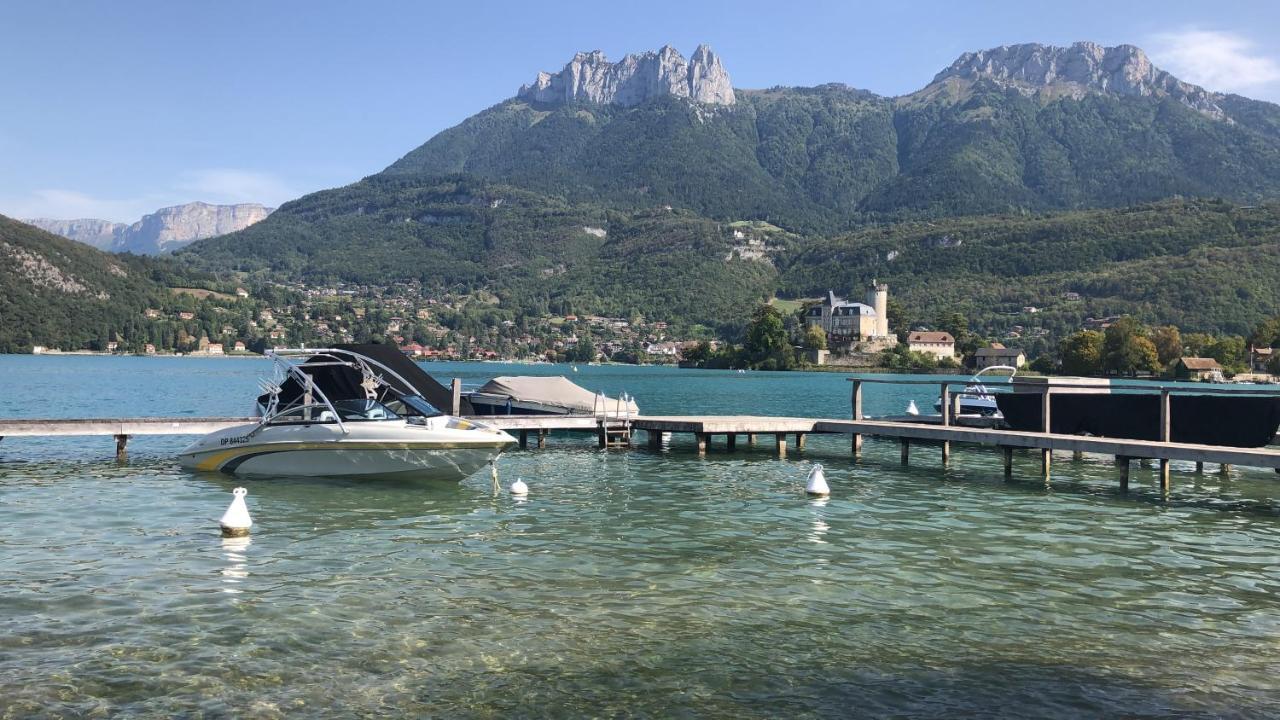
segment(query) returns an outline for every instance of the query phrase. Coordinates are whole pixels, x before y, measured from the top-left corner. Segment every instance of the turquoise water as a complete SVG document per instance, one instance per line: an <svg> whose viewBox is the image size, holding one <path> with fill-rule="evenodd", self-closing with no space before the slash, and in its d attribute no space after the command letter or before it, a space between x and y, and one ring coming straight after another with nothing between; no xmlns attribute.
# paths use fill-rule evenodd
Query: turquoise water
<svg viewBox="0 0 1280 720"><path fill-rule="evenodd" d="M1134 488L1121 496L1109 458L1057 459L1052 483L1041 482L1033 455L1016 456L1014 481L1004 481L996 451L961 446L945 471L931 448L920 447L904 470L892 443L868 440L864 461L852 463L845 439L816 437L783 462L764 451L714 449L701 460L680 436L666 450L598 450L584 437L553 437L547 450L511 451L500 460L504 483L522 476L532 489L527 501L491 492L487 476L448 486L285 480L247 483L256 530L248 545L220 539L216 524L236 480L183 473L171 459L183 438L132 440L128 465L116 465L110 438L47 440L12 438L0 442L0 716L259 717L437 716L944 717L1269 717L1280 713L1280 517L1275 473L1237 468L1228 478L1176 465L1172 495L1160 496L1153 471L1134 467ZM0 417L246 414L265 362L258 360L0 356ZM648 368L438 364L431 371L476 382L497 374L566 373L591 389L634 394L645 412L847 415L849 388L842 375L737 373ZM910 398L928 408L932 389L871 386L866 392L867 413L899 413ZM803 496L804 476L814 461L824 463L834 496L821 502Z"/></svg>

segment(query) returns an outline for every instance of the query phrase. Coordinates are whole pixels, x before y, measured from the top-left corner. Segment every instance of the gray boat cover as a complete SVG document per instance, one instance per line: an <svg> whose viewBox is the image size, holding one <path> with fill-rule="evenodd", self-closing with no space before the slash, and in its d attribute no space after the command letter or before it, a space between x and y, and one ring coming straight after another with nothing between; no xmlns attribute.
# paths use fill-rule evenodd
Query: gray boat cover
<svg viewBox="0 0 1280 720"><path fill-rule="evenodd" d="M479 388L478 393L505 396L517 400L565 408L572 413L593 414L597 413L638 415L639 410L634 400L620 401L616 398L604 398L574 383L562 376L503 376L494 378Z"/></svg>

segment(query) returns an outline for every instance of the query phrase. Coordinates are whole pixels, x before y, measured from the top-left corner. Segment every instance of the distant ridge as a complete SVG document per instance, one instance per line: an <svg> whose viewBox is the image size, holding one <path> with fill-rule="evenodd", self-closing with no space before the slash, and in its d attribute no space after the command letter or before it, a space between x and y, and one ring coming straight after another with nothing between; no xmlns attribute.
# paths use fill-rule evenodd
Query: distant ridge
<svg viewBox="0 0 1280 720"><path fill-rule="evenodd" d="M224 205L194 202L163 208L130 225L94 219L59 220L43 218L28 219L23 221L46 231L87 244L104 251L143 254L158 254L171 252L198 240L241 230L267 217L274 210L255 203Z"/></svg>

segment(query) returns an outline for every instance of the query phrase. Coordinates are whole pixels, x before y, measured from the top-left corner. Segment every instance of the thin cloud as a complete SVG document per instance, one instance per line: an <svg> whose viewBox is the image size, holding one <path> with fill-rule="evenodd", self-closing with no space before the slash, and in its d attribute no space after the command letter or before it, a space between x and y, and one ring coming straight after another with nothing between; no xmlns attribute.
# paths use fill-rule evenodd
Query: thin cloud
<svg viewBox="0 0 1280 720"><path fill-rule="evenodd" d="M0 198L0 213L14 218L101 219L117 222L132 223L161 208L197 201L219 204L254 202L273 207L300 195L285 183L271 174L231 168L216 168L185 172L164 192L152 192L125 198L101 197L71 189L59 188L38 189L27 194Z"/></svg>
<svg viewBox="0 0 1280 720"><path fill-rule="evenodd" d="M70 189L48 188L32 191L29 195L0 199L0 213L20 219L44 218L63 219L99 219L130 223L166 204L164 196L153 195L131 198L103 198Z"/></svg>
<svg viewBox="0 0 1280 720"><path fill-rule="evenodd" d="M1244 94L1263 92L1275 98L1280 82L1280 61L1260 50L1251 40L1234 33L1196 29L1188 29L1183 31L1162 33L1153 36L1150 45L1151 55L1156 64L1183 80L1214 90Z"/></svg>
<svg viewBox="0 0 1280 720"><path fill-rule="evenodd" d="M196 199L217 203L232 203L253 202L274 206L300 195L280 179L268 173L231 168L213 168L191 171L183 174L178 183L178 188Z"/></svg>

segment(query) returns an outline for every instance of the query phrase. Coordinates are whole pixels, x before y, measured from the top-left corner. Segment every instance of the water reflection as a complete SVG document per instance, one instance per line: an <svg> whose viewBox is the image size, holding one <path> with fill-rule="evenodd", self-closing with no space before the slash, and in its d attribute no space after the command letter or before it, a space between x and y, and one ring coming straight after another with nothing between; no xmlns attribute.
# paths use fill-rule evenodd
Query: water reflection
<svg viewBox="0 0 1280 720"><path fill-rule="evenodd" d="M222 538L221 545L227 565L221 569L222 580L228 586L221 589L224 593L233 594L239 594L243 592L238 586L249 576L247 551L252 543L251 537L246 537Z"/></svg>

